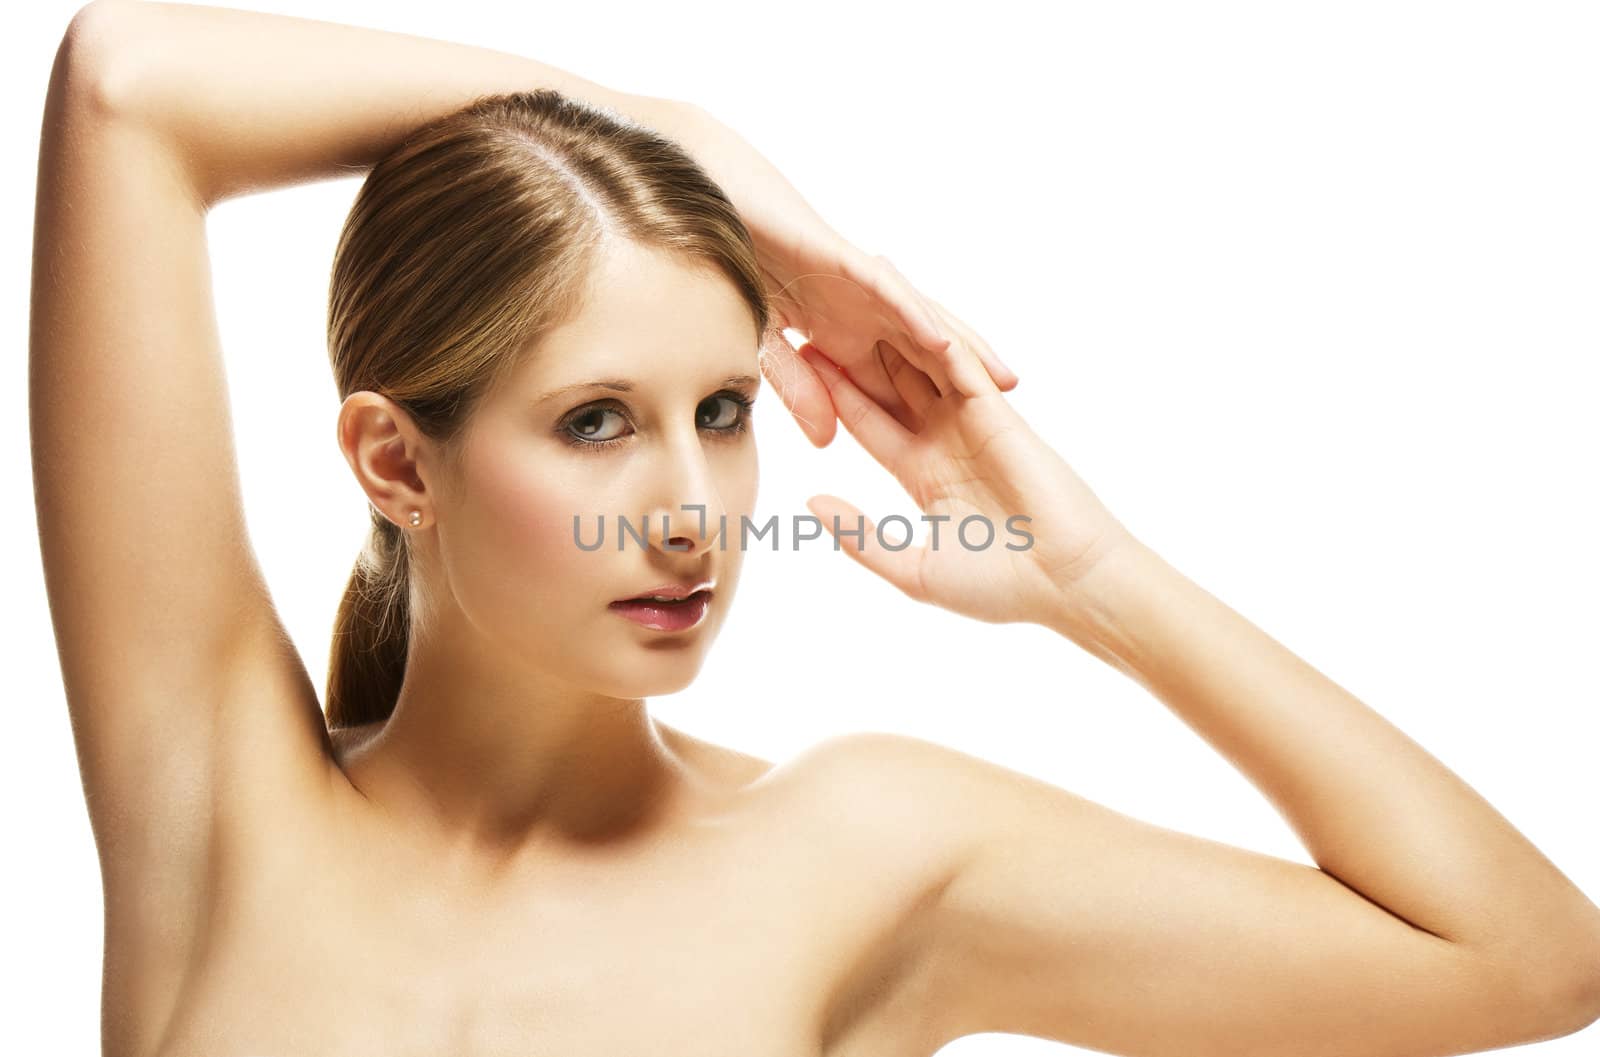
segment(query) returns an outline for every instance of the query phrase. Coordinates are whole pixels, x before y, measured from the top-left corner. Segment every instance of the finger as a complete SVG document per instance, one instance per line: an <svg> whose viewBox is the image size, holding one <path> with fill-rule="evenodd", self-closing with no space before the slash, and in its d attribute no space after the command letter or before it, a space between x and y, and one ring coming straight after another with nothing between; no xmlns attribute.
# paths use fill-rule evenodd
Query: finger
<svg viewBox="0 0 1600 1057"><path fill-rule="evenodd" d="M1017 385L1018 377L1007 365L1003 363L988 345L964 324L959 327L953 325L959 321L934 299L909 283L889 258L880 255L878 259L891 269L902 284L916 296L923 309L936 320L937 332L949 344L942 350L947 369L952 376L960 370L954 365L960 351L955 347L964 336L992 380L1001 390L1008 391ZM980 390L962 386L963 395L974 396ZM938 352L938 348L930 347L929 351Z"/></svg>
<svg viewBox="0 0 1600 1057"><path fill-rule="evenodd" d="M989 345L977 332L947 309L943 304L930 297L927 302L939 317L946 331L955 334L958 340L951 345L963 343L977 355L990 376L1002 391L1009 391L1015 387L1019 380L1015 372L1000 360Z"/></svg>
<svg viewBox="0 0 1600 1057"><path fill-rule="evenodd" d="M931 379L940 395L948 394L957 388L950 377L945 358L939 354L952 342L950 336L940 330L934 309L885 256L868 257L848 246L842 256L844 272L847 278L866 288L881 302L893 309L900 323L901 346L906 350L905 354ZM907 313L907 305L916 305L916 312Z"/></svg>
<svg viewBox="0 0 1600 1057"><path fill-rule="evenodd" d="M874 366L871 376L876 380L880 375L891 399L886 400L871 392L867 393L890 413L909 432L920 433L925 425L925 415L907 400L906 392L896 380L895 371L891 364L903 361L891 344L881 340L874 343L872 362ZM912 393L921 401L921 393L913 389ZM914 372L915 368L901 368Z"/></svg>
<svg viewBox="0 0 1600 1057"><path fill-rule="evenodd" d="M940 355L943 365L956 389L964 397L977 397L997 391L997 386L975 350L964 337L958 335Z"/></svg>
<svg viewBox="0 0 1600 1057"><path fill-rule="evenodd" d="M841 369L813 346L807 344L800 353L825 382L839 421L879 463L897 475L916 437L854 384Z"/></svg>
<svg viewBox="0 0 1600 1057"><path fill-rule="evenodd" d="M878 537L878 527L859 510L838 497L822 494L807 499L808 507L834 539L836 548L845 551L858 563L881 577L912 598L921 600L920 561L922 547L911 547L909 532L902 547L894 537L889 540L890 546L884 546Z"/></svg>
<svg viewBox="0 0 1600 1057"><path fill-rule="evenodd" d="M881 352L875 342L869 359L849 372L850 380L867 399L882 408L904 427L913 432L920 431L922 418L908 406L896 387L888 371ZM807 339L800 347L802 357L807 348L820 353L825 361L836 362L826 349Z"/></svg>
<svg viewBox="0 0 1600 1057"><path fill-rule="evenodd" d="M954 338L938 357L956 389L964 396L973 398L997 392L997 385L984 362L979 358L978 349L965 330L949 327ZM941 310L941 319L949 319Z"/></svg>
<svg viewBox="0 0 1600 1057"><path fill-rule="evenodd" d="M886 371L903 401L919 419L925 420L930 409L940 396L938 389L924 372L911 363L888 341L878 341L877 346L878 353Z"/></svg>
<svg viewBox="0 0 1600 1057"><path fill-rule="evenodd" d="M908 344L903 354L932 384L938 397L946 396L956 391L958 387L951 378L942 354L933 354L918 348L913 344Z"/></svg>
<svg viewBox="0 0 1600 1057"><path fill-rule="evenodd" d="M954 339L953 335L943 326L928 297L922 293L921 289L910 281L886 255L878 255L877 259L891 274L890 284L916 300L922 312L934 328L933 332L938 338L937 344L929 345L925 344L929 351L937 351Z"/></svg>
<svg viewBox="0 0 1600 1057"><path fill-rule="evenodd" d="M911 335L900 330L890 339L881 339L932 383L936 397L945 396L957 389L948 372L945 353L933 353L917 345Z"/></svg>
<svg viewBox="0 0 1600 1057"><path fill-rule="evenodd" d="M762 345L760 358L761 370L814 447L821 448L828 446L835 437L837 423L836 412L826 385L814 370L800 359L781 331L773 331Z"/></svg>
<svg viewBox="0 0 1600 1057"><path fill-rule="evenodd" d="M842 254L842 270L846 277L862 286L894 311L900 325L912 338L915 343L932 352L938 352L949 344L950 338L942 332L936 315L911 285L885 257L868 255L852 247Z"/></svg>

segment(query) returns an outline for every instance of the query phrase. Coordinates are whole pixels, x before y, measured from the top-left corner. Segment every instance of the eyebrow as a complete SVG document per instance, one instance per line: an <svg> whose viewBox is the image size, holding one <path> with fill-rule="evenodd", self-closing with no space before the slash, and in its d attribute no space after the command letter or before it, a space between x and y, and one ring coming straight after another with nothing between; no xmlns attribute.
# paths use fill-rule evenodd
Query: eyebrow
<svg viewBox="0 0 1600 1057"><path fill-rule="evenodd" d="M537 406L563 395L593 388L601 388L618 392L632 392L637 388L633 381L623 378L603 378L574 383L549 391L534 402ZM720 387L759 384L759 377L751 374L730 375L715 385Z"/></svg>

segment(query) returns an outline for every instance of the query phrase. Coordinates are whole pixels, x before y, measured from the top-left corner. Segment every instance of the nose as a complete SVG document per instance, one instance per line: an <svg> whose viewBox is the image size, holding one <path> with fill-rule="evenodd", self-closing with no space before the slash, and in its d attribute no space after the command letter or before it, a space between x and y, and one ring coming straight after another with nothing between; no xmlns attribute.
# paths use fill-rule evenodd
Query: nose
<svg viewBox="0 0 1600 1057"><path fill-rule="evenodd" d="M651 548L682 557L697 557L713 548L721 535L725 511L717 484L699 439L662 448L658 470L651 474L653 502L648 508L643 532Z"/></svg>

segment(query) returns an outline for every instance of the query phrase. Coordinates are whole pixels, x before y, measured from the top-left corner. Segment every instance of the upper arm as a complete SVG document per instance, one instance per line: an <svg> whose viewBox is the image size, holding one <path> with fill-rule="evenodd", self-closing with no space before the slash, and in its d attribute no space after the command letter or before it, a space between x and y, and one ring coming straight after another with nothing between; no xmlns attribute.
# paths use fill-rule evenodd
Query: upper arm
<svg viewBox="0 0 1600 1057"><path fill-rule="evenodd" d="M281 630L247 536L237 478L226 387L210 293L204 217L180 162L147 131L117 117L113 103L128 69L113 63L111 35L125 8L101 2L79 11L56 56L41 131L34 238L29 369L31 449L42 562L66 697L111 911L138 892L171 892L197 863L225 787L250 781L314 777L325 731L303 667Z"/></svg>
<svg viewBox="0 0 1600 1057"><path fill-rule="evenodd" d="M917 924L919 1006L937 1045L981 1031L1021 1034L1137 1057L1280 1057L1391 1057L1472 1052L1569 1033L1590 1022L1565 991L1410 925L1319 869L1149 824L988 761L916 739L900 739L901 751L924 761L930 810L966 834L957 863Z"/></svg>

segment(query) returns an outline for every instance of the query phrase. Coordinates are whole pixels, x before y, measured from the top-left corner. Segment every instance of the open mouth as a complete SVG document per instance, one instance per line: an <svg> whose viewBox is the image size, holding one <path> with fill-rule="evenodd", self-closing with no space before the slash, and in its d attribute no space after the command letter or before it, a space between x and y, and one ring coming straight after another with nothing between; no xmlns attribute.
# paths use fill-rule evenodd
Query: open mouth
<svg viewBox="0 0 1600 1057"><path fill-rule="evenodd" d="M700 623L708 609L712 594L711 590L701 590L693 593L680 600L663 600L648 598L627 599L611 603L609 608L623 616L648 628L664 631L684 630Z"/></svg>

